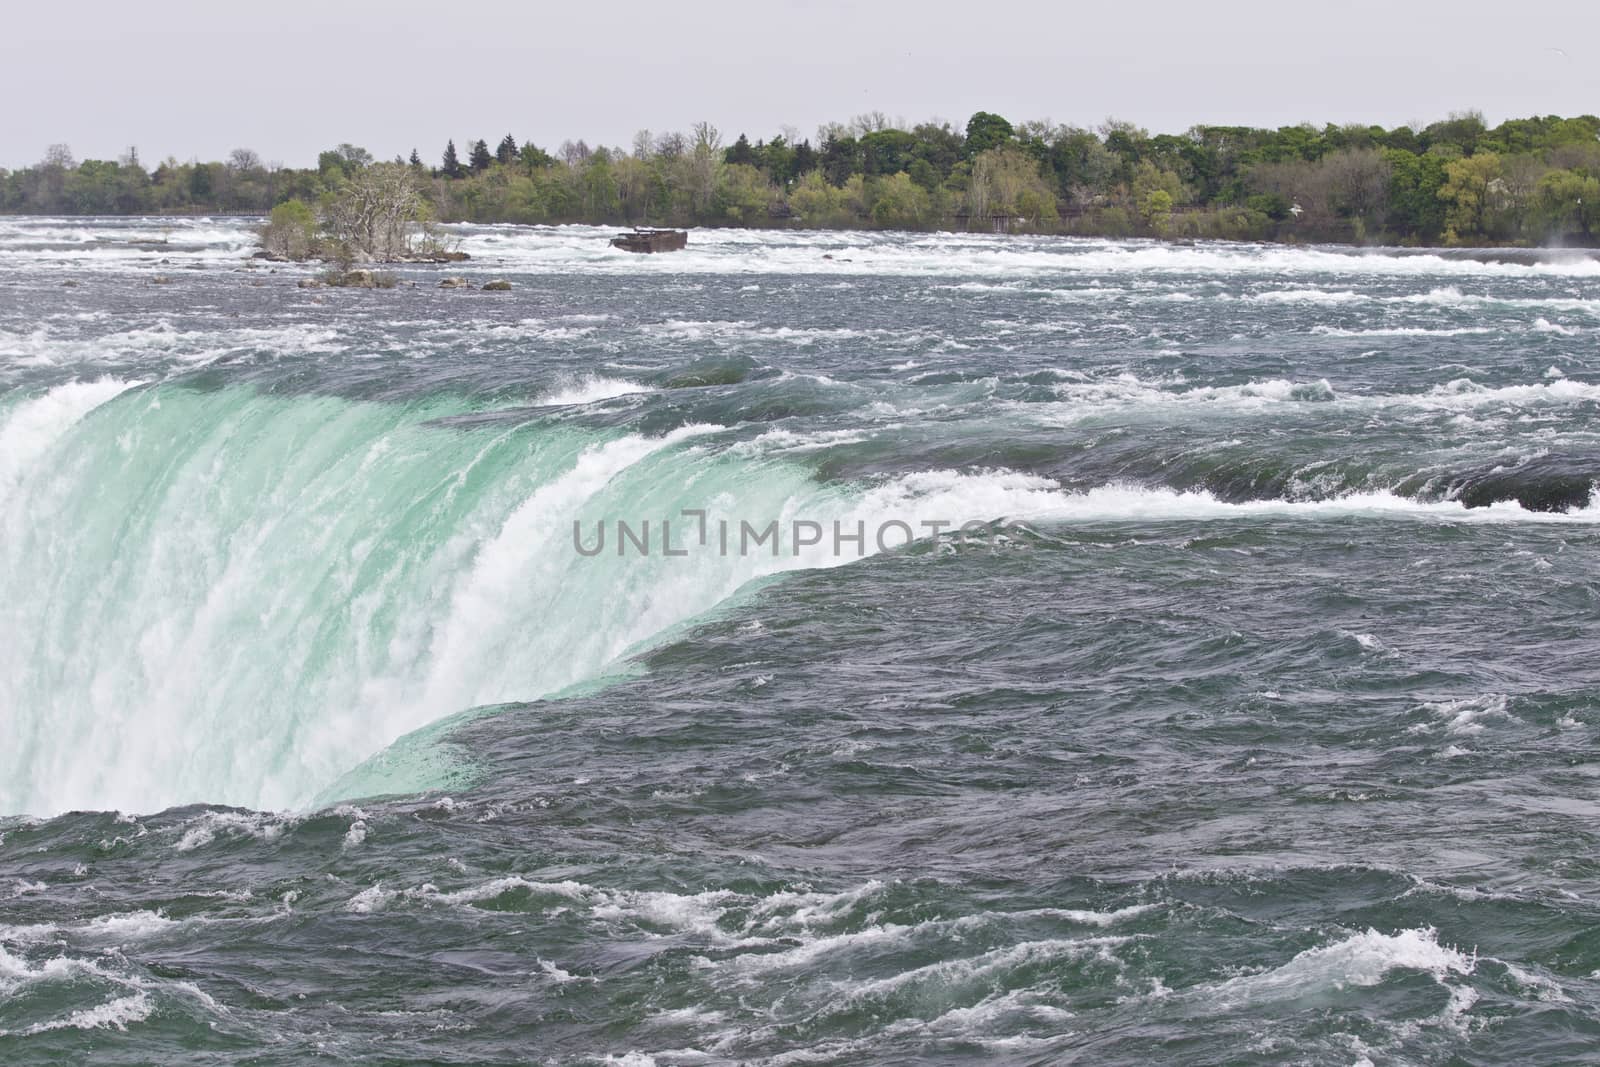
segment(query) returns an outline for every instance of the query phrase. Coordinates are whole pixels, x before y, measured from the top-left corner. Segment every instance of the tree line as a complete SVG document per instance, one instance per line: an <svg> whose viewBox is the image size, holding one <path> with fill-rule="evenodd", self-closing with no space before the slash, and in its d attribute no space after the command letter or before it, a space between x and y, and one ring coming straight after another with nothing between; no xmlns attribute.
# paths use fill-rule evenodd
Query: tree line
<svg viewBox="0 0 1600 1067"><path fill-rule="evenodd" d="M1593 244L1600 233L1600 117L1513 119L1490 128L1479 112L1463 112L1422 128L1343 125L1281 127L1197 126L1180 135L1151 133L1115 120L1094 129L1011 120L980 111L962 127L936 121L912 125L875 114L824 127L804 140L793 130L752 142L743 132L729 143L710 123L659 135L642 130L627 149L568 141L552 152L512 137L447 143L434 165L415 151L380 165L365 149L346 143L321 154L314 170L269 165L245 148L219 163L166 161L149 170L132 150L117 161L75 161L66 146L53 146L39 164L0 175L0 212L54 214L264 213L289 201L326 207L353 176L371 167L403 168L421 199L424 215L443 221L924 229L969 228L1094 235L1448 244Z"/></svg>

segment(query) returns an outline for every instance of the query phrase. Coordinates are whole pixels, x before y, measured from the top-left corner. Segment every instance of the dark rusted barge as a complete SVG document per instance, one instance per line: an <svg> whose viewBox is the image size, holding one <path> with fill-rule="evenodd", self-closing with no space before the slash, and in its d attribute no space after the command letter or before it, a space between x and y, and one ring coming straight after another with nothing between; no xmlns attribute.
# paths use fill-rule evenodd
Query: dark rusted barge
<svg viewBox="0 0 1600 1067"><path fill-rule="evenodd" d="M680 250L687 246L687 231L636 227L632 232L621 234L609 241L612 246L631 252L640 253L653 253Z"/></svg>

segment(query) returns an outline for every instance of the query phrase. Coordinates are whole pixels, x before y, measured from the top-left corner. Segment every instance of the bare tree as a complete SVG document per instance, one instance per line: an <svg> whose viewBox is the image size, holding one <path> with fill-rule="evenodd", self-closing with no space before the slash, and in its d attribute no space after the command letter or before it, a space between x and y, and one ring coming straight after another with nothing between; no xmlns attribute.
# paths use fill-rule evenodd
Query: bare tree
<svg viewBox="0 0 1600 1067"><path fill-rule="evenodd" d="M714 153L721 147L722 141L721 134L715 126L706 121L696 122L692 131L695 152L708 151Z"/></svg>
<svg viewBox="0 0 1600 1067"><path fill-rule="evenodd" d="M892 124L888 116L882 111L873 111L858 115L851 121L850 126L851 132L858 137L890 128Z"/></svg>
<svg viewBox="0 0 1600 1067"><path fill-rule="evenodd" d="M668 159L673 159L683 155L688 151L688 140L682 132L672 131L659 136L655 143L655 150L658 155Z"/></svg>
<svg viewBox="0 0 1600 1067"><path fill-rule="evenodd" d="M384 262L399 260L410 252L413 228L423 217L424 201L412 170L404 164L381 163L367 166L351 175L324 210L324 225L328 232L347 252L349 259Z"/></svg>
<svg viewBox="0 0 1600 1067"><path fill-rule="evenodd" d="M1276 195L1286 202L1300 206L1299 225L1309 229L1337 229L1341 220L1351 220L1359 235L1365 229L1379 224L1387 207L1392 165L1375 149L1347 149L1332 153L1315 162L1294 161L1256 165L1249 170L1249 186L1257 191Z"/></svg>
<svg viewBox="0 0 1600 1067"><path fill-rule="evenodd" d="M823 146L831 139L837 140L852 136L850 129L843 124L835 122L820 124L817 130L816 143Z"/></svg>
<svg viewBox="0 0 1600 1067"><path fill-rule="evenodd" d="M1387 206L1392 167L1379 151L1368 148L1339 151L1325 157L1316 165L1330 208L1338 215L1360 220L1365 224L1379 221Z"/></svg>
<svg viewBox="0 0 1600 1067"><path fill-rule="evenodd" d="M230 154L227 165L229 169L238 172L248 172L260 169L262 165L261 157L254 150L246 148L236 148Z"/></svg>
<svg viewBox="0 0 1600 1067"><path fill-rule="evenodd" d="M722 164L720 149L722 137L716 127L702 120L693 127L694 144L690 185L691 209L698 217L708 213L715 196L718 175Z"/></svg>

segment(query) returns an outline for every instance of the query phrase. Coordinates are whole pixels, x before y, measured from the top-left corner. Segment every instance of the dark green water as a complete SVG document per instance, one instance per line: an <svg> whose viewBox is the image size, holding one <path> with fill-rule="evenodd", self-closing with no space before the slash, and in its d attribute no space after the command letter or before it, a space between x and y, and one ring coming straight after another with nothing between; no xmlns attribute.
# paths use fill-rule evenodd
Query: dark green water
<svg viewBox="0 0 1600 1067"><path fill-rule="evenodd" d="M0 1063L1562 1064L1600 1061L1600 868L1595 747L1600 731L1600 267L1596 263L942 236L696 233L687 252L653 258L607 252L602 230L466 230L473 276L510 278L510 294L440 291L429 268L399 291L298 290L299 272L243 268L248 232L233 222L0 221L0 1023ZM777 520L780 542L721 552L715 526ZM617 522L655 538L617 554ZM684 509L704 509L712 534L702 546ZM866 553L830 533L867 530ZM166 253L127 246L167 232Z"/></svg>

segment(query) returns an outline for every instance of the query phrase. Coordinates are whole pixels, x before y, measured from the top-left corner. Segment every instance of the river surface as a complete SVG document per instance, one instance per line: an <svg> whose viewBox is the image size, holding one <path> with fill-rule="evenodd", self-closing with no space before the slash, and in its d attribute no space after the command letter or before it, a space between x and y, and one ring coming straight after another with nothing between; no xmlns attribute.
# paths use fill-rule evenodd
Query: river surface
<svg viewBox="0 0 1600 1067"><path fill-rule="evenodd" d="M0 219L0 1060L7 1064L1346 1064L1596 1063L1600 1028L1600 264L1596 260L983 236L695 231L681 253L633 257L590 228L458 227L468 264L402 268L394 290L300 289L313 269L251 263L252 232L239 220ZM437 288L448 274L511 281L509 293Z"/></svg>

